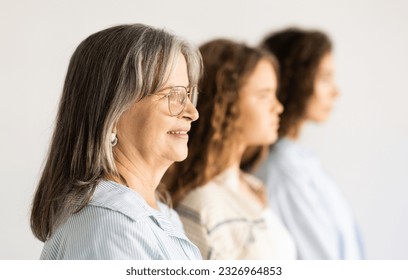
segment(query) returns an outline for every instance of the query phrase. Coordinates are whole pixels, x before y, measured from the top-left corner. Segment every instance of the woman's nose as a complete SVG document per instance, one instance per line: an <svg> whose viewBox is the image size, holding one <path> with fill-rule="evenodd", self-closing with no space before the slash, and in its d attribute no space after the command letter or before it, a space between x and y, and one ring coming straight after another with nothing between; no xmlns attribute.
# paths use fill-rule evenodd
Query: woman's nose
<svg viewBox="0 0 408 280"><path fill-rule="evenodd" d="M195 121L199 118L199 114L197 109L196 108L188 98L186 102L185 108L181 115L183 118L187 118L191 120L191 121Z"/></svg>
<svg viewBox="0 0 408 280"><path fill-rule="evenodd" d="M280 114L284 111L284 107L283 106L277 98L275 98L272 104L272 111L277 112L279 114Z"/></svg>

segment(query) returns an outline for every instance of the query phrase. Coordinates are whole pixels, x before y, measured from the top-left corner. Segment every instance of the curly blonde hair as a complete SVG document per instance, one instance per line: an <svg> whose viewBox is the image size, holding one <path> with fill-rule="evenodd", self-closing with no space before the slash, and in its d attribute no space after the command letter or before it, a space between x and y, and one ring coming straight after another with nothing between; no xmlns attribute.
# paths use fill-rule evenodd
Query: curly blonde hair
<svg viewBox="0 0 408 280"><path fill-rule="evenodd" d="M199 84L200 94L197 108L200 114L200 118L192 124L188 146L189 152L187 159L170 167L161 181L167 186L175 206L191 191L205 184L231 165L231 157L235 155L239 143L241 128L238 120L240 113L238 107L240 90L261 59L267 59L274 67L276 73L278 73L278 65L273 55L265 51L249 47L244 44L236 43L230 40L218 39L206 43L200 47L204 66L204 75ZM253 165L262 154L264 147L258 147L247 156L242 164L248 168Z"/></svg>

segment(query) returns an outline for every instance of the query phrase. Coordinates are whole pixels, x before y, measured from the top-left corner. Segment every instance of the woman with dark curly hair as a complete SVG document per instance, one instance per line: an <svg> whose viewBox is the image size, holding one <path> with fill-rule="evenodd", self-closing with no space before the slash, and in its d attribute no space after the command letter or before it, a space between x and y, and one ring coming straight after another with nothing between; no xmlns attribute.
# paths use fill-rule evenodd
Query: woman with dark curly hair
<svg viewBox="0 0 408 280"><path fill-rule="evenodd" d="M319 31L309 31L291 28L276 32L267 37L262 44L262 48L274 54L277 58L281 66L278 97L285 109L281 117L279 132L279 141L272 145L267 159L256 173L267 185L269 199L293 236L298 250L298 258L303 259L363 259L363 253L361 239L353 215L342 194L332 180L321 166L316 156L309 151L302 148L297 142L304 124L309 121L321 123L325 121L328 117L338 93L334 80L334 69L332 53L332 44L327 35Z"/></svg>
<svg viewBox="0 0 408 280"><path fill-rule="evenodd" d="M227 40L214 40L205 44L200 48L203 58L205 76L199 83L199 87L202 92L199 97L197 108L200 114L200 119L192 125L188 146L189 152L187 159L183 162L178 163L168 170L164 177L164 183L168 186L187 235L199 248L204 259L295 259L294 243L290 235L267 203L265 186L256 178L240 169L240 162L247 147L268 145L276 141L278 125L282 107L276 97L277 81L277 66L275 58L266 52ZM248 165L254 163L263 154L259 150L248 158Z"/></svg>

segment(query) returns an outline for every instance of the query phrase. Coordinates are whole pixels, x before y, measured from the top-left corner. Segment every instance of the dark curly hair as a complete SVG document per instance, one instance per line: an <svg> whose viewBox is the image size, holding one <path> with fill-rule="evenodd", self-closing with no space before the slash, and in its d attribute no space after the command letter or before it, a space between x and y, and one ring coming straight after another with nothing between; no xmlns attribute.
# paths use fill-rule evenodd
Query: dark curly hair
<svg viewBox="0 0 408 280"><path fill-rule="evenodd" d="M219 39L208 42L200 47L204 66L204 75L199 84L200 93L197 108L200 114L198 121L194 122L189 133L188 156L186 160L173 164L167 171L162 181L168 188L175 206L192 190L203 185L224 171L229 165L239 143L241 128L238 119L240 115L238 108L239 92L246 80L252 73L260 60L267 59L273 66L278 74L278 65L276 59L266 51L246 46L246 45L223 39ZM255 163L262 153L266 146L257 149L245 158L245 164L249 166Z"/></svg>
<svg viewBox="0 0 408 280"><path fill-rule="evenodd" d="M332 51L332 44L328 36L321 31L313 30L304 30L296 28L288 28L268 35L261 43L260 47L274 54L278 60L280 65L280 76L279 87L277 95L279 100L284 107L284 111L281 116L279 132L279 137L287 136L288 134L293 132L297 133L299 123L304 116L307 104L314 91L314 82L318 66L323 56Z"/></svg>

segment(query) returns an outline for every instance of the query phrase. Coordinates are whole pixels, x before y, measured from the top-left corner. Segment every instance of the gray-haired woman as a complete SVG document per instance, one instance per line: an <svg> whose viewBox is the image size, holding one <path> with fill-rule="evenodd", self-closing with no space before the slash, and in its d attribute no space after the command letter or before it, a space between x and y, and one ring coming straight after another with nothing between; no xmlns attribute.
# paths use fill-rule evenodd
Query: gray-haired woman
<svg viewBox="0 0 408 280"><path fill-rule="evenodd" d="M34 198L31 217L31 227L36 237L45 243L40 259L202 259L198 249L185 236L177 214L163 203L158 201L159 193L157 187L164 173L173 162L186 159L188 134L192 122L199 118L195 106L198 92L195 86L202 72L201 57L197 49L179 38L165 31L140 24L111 27L91 35L80 44L71 58L59 107L55 128L46 163Z"/></svg>

